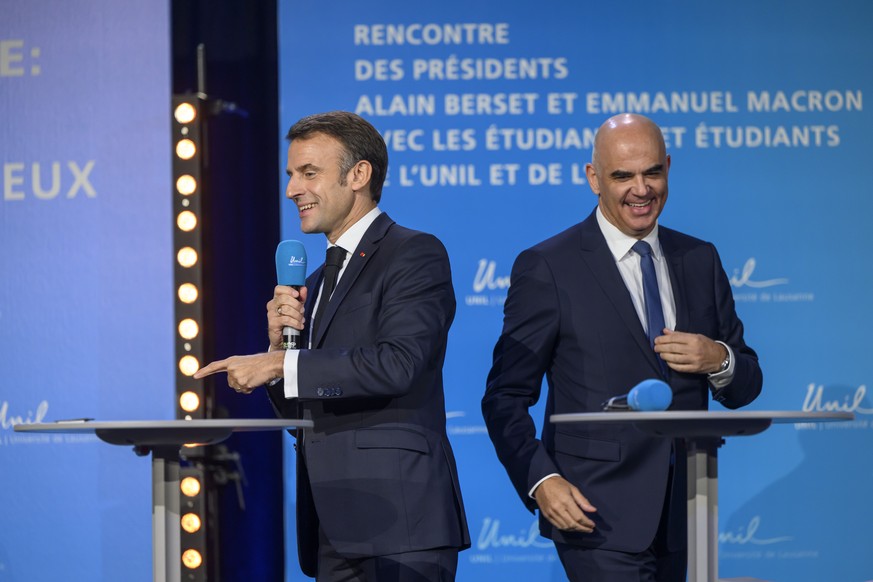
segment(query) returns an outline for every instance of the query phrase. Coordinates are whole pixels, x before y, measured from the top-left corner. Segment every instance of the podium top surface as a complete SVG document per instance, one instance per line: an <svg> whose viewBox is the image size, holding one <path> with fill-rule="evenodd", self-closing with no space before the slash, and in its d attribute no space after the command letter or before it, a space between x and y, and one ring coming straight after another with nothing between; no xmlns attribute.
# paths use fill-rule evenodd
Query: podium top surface
<svg viewBox="0 0 873 582"><path fill-rule="evenodd" d="M191 443L202 444L215 444L228 438L232 433L313 427L312 421L297 419L196 419L194 420L160 420L110 421L74 420L49 423L18 424L13 427L15 432L56 433L94 433L102 440L111 444L153 447L158 446L180 446Z"/></svg>
<svg viewBox="0 0 873 582"><path fill-rule="evenodd" d="M789 424L846 421L854 420L854 413L838 411L833 412L773 411L671 411L641 412L635 411L619 412L609 411L605 412L556 414L550 417L551 422L558 424L563 423L629 423L644 432L658 436L694 438L695 437L714 438L726 436L740 436L757 434L769 428L773 424Z"/></svg>

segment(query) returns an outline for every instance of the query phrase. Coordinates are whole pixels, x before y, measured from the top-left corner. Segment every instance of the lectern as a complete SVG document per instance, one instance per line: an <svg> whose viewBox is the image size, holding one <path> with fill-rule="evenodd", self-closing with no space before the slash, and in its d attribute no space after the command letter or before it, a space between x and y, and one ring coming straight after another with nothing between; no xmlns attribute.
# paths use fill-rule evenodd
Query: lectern
<svg viewBox="0 0 873 582"><path fill-rule="evenodd" d="M789 424L854 420L854 413L847 412L734 411L665 411L661 412L612 412L557 414L550 416L551 423L629 423L639 430L652 436L684 439L687 446L688 476L687 489L688 515L688 582L717 582L718 554L717 497L717 450L724 442L724 437L752 435L762 432L774 423Z"/></svg>
<svg viewBox="0 0 873 582"><path fill-rule="evenodd" d="M91 421L62 421L53 423L19 424L14 427L15 432L96 434L100 439L110 444L132 446L137 454L152 454L153 531L153 579L157 582L181 582L180 502L179 475L180 449L187 444L208 445L222 442L235 432L312 428L312 421L292 419L205 419L201 420L132 421L95 422Z"/></svg>

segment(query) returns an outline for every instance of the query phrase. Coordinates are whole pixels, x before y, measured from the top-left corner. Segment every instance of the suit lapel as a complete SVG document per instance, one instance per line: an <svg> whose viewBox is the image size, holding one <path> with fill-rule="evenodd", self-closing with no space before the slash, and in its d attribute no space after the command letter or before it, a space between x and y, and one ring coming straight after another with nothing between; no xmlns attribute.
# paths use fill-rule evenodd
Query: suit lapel
<svg viewBox="0 0 873 582"><path fill-rule="evenodd" d="M377 252L380 242L394 222L387 214L381 213L367 230L357 248L353 250L344 271L322 316L323 320L318 326L318 333L313 342L313 347L320 346L339 305L345 300L357 279L367 264Z"/></svg>
<svg viewBox="0 0 873 582"><path fill-rule="evenodd" d="M581 253L583 261L587 264L595 279L613 306L621 321L628 329L635 343L659 374L661 369L655 353L651 347L642 324L632 302L630 294L619 271L614 258L597 223L595 211L581 224Z"/></svg>
<svg viewBox="0 0 873 582"><path fill-rule="evenodd" d="M685 290L688 286L683 283L685 277L683 255L673 232L669 228L659 227L659 240L669 267L669 271L675 306L676 320L676 330L689 329L690 317L688 309L688 302L685 296Z"/></svg>

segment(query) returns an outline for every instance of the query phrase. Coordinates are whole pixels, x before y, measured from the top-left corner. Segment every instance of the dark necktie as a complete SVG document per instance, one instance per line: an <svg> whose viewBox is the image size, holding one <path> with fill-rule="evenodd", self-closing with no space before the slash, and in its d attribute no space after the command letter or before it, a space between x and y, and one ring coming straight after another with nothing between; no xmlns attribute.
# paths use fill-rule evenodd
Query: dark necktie
<svg viewBox="0 0 873 582"><path fill-rule="evenodd" d="M646 241L637 241L632 248L640 256L645 308L647 322L647 334L653 348L655 338L662 334L665 324L660 295L652 254L652 247ZM662 373L666 376L668 372L666 364L660 357L656 356L661 367Z"/></svg>
<svg viewBox="0 0 873 582"><path fill-rule="evenodd" d="M337 282L338 275L346 256L346 250L338 246L332 246L327 249L325 265L323 271L323 284L318 307L316 311L313 332L310 341L314 342L317 335L317 331L320 326L324 312Z"/></svg>

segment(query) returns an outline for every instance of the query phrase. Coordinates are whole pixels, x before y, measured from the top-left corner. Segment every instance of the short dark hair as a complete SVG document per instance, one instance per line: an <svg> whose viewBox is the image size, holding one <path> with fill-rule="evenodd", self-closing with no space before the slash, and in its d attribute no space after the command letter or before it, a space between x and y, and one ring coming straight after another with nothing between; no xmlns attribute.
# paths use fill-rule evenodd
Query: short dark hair
<svg viewBox="0 0 873 582"><path fill-rule="evenodd" d="M388 152L384 140L375 127L357 114L344 111L333 111L308 116L301 119L291 127L286 137L290 141L297 139L307 139L319 134L327 135L339 141L344 151L340 163L341 184L345 184L345 177L354 165L362 160L368 161L373 169L370 184L370 195L377 204L380 200L383 184L387 173L388 161Z"/></svg>

